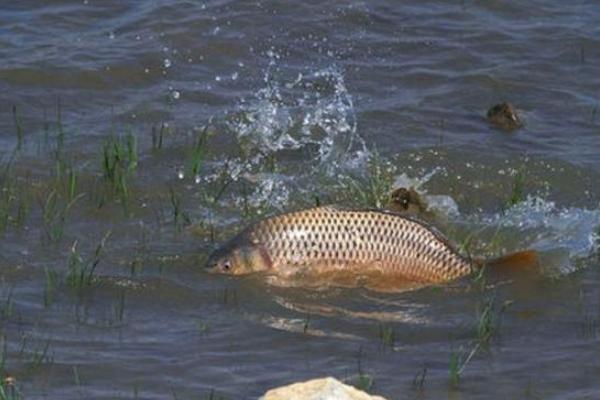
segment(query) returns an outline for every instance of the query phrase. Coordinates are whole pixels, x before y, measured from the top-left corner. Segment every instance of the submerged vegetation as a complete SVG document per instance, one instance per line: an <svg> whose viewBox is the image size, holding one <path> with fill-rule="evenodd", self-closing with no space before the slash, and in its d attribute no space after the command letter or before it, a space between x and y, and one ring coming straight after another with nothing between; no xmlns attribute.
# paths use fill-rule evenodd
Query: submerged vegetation
<svg viewBox="0 0 600 400"><path fill-rule="evenodd" d="M109 192L117 196L121 201L126 211L130 195L129 179L136 169L138 164L138 156L137 141L134 135L130 133L125 136L126 137L111 135L102 148L102 165L103 177L109 189Z"/></svg>
<svg viewBox="0 0 600 400"><path fill-rule="evenodd" d="M146 143L132 132L119 135L112 132L105 140L91 143L87 159L81 160L70 150L70 138L66 133L58 105L56 123L44 122L42 150L46 151L46 160L33 162L28 157L34 135L24 131L19 109L12 109L17 138L16 148L0 168L0 235L15 235L24 241L41 239L37 251L49 260L30 268L39 268L40 285L37 303L44 313L59 310L62 303L76 301L75 321L77 325L121 329L134 314L129 309L135 300L123 286L113 285L103 315L99 318L85 301L93 302L93 293L104 289L98 276L105 272L108 240L117 247L134 236L139 246L120 251L126 256L111 257L110 274L127 275L133 280L153 277L152 266L158 265L156 274L162 279L164 269L178 263L179 254L166 256L174 242L165 241L165 232L179 239L190 229L200 236L199 246L203 251L245 223L282 209L274 205L278 187L288 183L275 179L286 170L274 152L263 156L260 167L249 168L246 160L211 153L211 138L219 135L205 127L185 136L174 135L174 129L165 123L152 127L151 138L145 135ZM297 191L290 190L283 204L287 208L335 202L357 206L383 208L389 203L395 179L402 167L374 151L368 158L364 168L322 176L316 173ZM468 338L452 349L440 368L448 377L451 386L459 386L471 361L491 351L499 332L502 315L511 302L500 302L495 294L490 295L484 273L475 277L472 289L480 291L473 326L469 326ZM403 338L402 329L390 322L378 322L370 327L370 338L378 356L391 358ZM529 181L523 166L504 181L504 190L493 205L505 211L527 199ZM479 254L482 247L479 237L485 237L486 253L495 254L501 252L504 241L497 226L490 239L479 230L465 236L460 246L465 254ZM20 362L28 367L49 366L53 363L50 340L41 340L21 351ZM9 284L0 288L0 321L10 323L19 318L14 286ZM0 384L0 400L22 398L14 379L5 371L6 345L3 341L5 347L0 364L0 375L6 377ZM223 305L239 307L244 292L234 287L218 287L216 296ZM374 385L374 375L365 372L359 359L358 371L349 380L360 389L370 392ZM433 381L434 371L424 366L412 378L412 389L422 391ZM580 328L584 338L596 338L599 324L597 314L586 314ZM219 323L203 317L193 329L204 338L219 332ZM308 314L302 321L304 335L309 338L319 323ZM163 160L171 145L176 146L177 154L186 154L173 165ZM99 232L77 224L78 217L95 219ZM259 186L263 175L272 180L270 188ZM167 178L153 176L160 169L171 171ZM79 370L73 365L73 373L80 386ZM216 215L226 215L225 219L217 220ZM22 258L27 263L28 255L24 252Z"/></svg>
<svg viewBox="0 0 600 400"><path fill-rule="evenodd" d="M525 190L525 172L524 167L521 167L514 172L510 195L507 200L505 206L506 209L511 207L522 202L526 199Z"/></svg>
<svg viewBox="0 0 600 400"><path fill-rule="evenodd" d="M22 398L21 393L17 385L16 379L7 371L7 360L8 356L7 345L7 340L6 336L2 334L0 337L0 400L18 400Z"/></svg>
<svg viewBox="0 0 600 400"><path fill-rule="evenodd" d="M68 262L67 273L65 279L66 284L71 287L77 289L81 289L92 284L94 278L94 274L99 263L100 263L102 252L105 246L106 241L111 233L110 231L106 233L97 246L92 257L85 259L81 256L77 249L77 240L73 244L69 255Z"/></svg>
<svg viewBox="0 0 600 400"><path fill-rule="evenodd" d="M367 207L384 208L389 201L392 190L396 173L396 169L392 163L384 159L375 151L369 158L367 164L367 170L365 175L353 176L341 176L342 197L346 200L359 206Z"/></svg>

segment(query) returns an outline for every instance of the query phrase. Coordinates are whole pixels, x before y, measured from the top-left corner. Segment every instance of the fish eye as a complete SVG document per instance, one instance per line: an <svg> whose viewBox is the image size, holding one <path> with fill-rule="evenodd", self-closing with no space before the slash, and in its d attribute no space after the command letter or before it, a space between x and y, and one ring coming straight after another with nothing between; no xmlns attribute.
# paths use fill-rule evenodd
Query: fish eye
<svg viewBox="0 0 600 400"><path fill-rule="evenodd" d="M231 268L231 264L229 260L225 260L223 263L223 267L225 270L229 270Z"/></svg>

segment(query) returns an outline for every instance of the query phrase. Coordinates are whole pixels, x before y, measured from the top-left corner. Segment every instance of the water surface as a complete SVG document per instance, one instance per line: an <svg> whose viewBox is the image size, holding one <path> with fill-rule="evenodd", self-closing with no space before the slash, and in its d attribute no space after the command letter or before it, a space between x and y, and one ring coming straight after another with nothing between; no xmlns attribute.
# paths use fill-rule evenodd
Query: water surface
<svg viewBox="0 0 600 400"><path fill-rule="evenodd" d="M600 220L600 154L599 117L600 7L587 2L472 2L308 2L178 1L128 2L84 0L10 3L0 8L0 138L1 182L0 323L7 370L25 398L203 398L250 399L277 385L329 374L352 383L371 383L369 391L394 399L425 398L555 398L590 399L598 396L600 301L597 243ZM455 241L469 244L471 251L486 257L530 246L544 253L544 276L498 282L467 281L402 293L382 294L359 288L315 290L275 287L253 277L236 279L206 274L200 267L210 250L251 221L266 215L329 202L364 205L350 183L374 180L415 185L438 210L438 226ZM494 129L484 119L488 107L509 100L523 117L524 127L510 134ZM129 142L137 157L120 156L122 180L112 184L102 165L103 149L110 137L120 137L124 150ZM90 284L78 289L65 284L69 265L93 265L96 247L107 236ZM491 309L493 328L489 340L482 340L481 322ZM460 380L452 380L452 361L458 361Z"/></svg>

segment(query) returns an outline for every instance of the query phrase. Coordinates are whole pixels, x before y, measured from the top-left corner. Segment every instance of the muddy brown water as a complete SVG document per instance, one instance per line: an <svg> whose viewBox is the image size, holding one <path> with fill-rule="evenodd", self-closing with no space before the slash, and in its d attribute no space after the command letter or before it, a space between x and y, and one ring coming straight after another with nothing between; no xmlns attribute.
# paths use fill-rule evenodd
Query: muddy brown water
<svg viewBox="0 0 600 400"><path fill-rule="evenodd" d="M183 1L128 2L87 0L7 3L0 6L0 184L0 325L3 372L15 378L16 390L25 398L252 399L276 385L330 374L392 399L502 399L506 398L591 399L599 397L600 274L596 250L600 223L599 46L600 7L590 2L469 2L289 2ZM209 251L248 223L264 215L330 202L356 206L374 202L353 187L369 185L378 188L392 183L415 185L437 211L439 228L478 255L490 256L525 247L544 253L544 275L492 282L468 280L400 293L376 293L364 289L276 287L254 277L230 278L206 274L201 267ZM525 125L513 133L497 131L484 120L487 108L504 100L514 104ZM87 267L82 284L68 283L68 270ZM113 166L113 181L101 162L104 147ZM108 233L92 275L96 247ZM116 155L110 137L120 137L122 151Z"/></svg>

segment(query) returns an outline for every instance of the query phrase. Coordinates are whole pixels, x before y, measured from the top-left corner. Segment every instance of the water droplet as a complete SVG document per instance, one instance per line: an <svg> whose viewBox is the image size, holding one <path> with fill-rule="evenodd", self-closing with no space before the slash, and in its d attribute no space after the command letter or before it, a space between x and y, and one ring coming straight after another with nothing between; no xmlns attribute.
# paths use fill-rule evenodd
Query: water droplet
<svg viewBox="0 0 600 400"><path fill-rule="evenodd" d="M181 170L179 170L178 173L178 175L177 175L180 180L184 179L185 176L183 171Z"/></svg>
<svg viewBox="0 0 600 400"><path fill-rule="evenodd" d="M200 175L196 175L195 178L195 183L198 184L201 182L201 178Z"/></svg>
<svg viewBox="0 0 600 400"><path fill-rule="evenodd" d="M145 68L144 71L147 75L150 71L150 69L149 68Z"/></svg>
<svg viewBox="0 0 600 400"><path fill-rule="evenodd" d="M232 81L233 80L237 80L238 76L239 76L238 72L234 72L231 76Z"/></svg>
<svg viewBox="0 0 600 400"><path fill-rule="evenodd" d="M115 38L115 36L114 32L109 32L108 36L111 40Z"/></svg>
<svg viewBox="0 0 600 400"><path fill-rule="evenodd" d="M180 92L176 90L174 90L173 92L172 90L172 95L173 99L178 100L180 97Z"/></svg>
<svg viewBox="0 0 600 400"><path fill-rule="evenodd" d="M215 81L220 82L222 78L221 77L217 75L215 78Z"/></svg>
<svg viewBox="0 0 600 400"><path fill-rule="evenodd" d="M172 63L170 59L166 58L165 57L163 64L165 68L170 68L172 65Z"/></svg>

